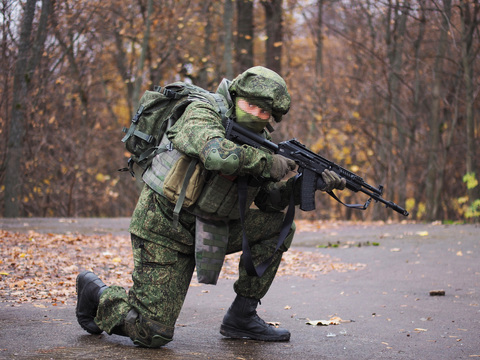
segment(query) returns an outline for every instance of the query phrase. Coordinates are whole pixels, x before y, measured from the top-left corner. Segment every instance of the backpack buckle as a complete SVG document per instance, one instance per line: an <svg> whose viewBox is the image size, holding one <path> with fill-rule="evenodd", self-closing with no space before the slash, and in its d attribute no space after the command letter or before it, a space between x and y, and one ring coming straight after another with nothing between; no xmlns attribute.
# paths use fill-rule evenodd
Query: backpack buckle
<svg viewBox="0 0 480 360"><path fill-rule="evenodd" d="M161 91L165 96L170 98L173 99L177 99L181 97L174 91L166 88L162 88Z"/></svg>

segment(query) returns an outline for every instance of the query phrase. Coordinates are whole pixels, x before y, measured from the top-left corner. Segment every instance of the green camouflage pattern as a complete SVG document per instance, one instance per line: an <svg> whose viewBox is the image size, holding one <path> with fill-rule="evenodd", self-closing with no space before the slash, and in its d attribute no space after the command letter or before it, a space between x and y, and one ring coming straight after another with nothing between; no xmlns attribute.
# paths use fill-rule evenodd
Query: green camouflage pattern
<svg viewBox="0 0 480 360"><path fill-rule="evenodd" d="M275 72L262 66L256 66L247 70L234 79L230 85L229 92L238 96L253 100L261 101L262 107L266 110L271 110L272 114L277 122L281 121L282 116L290 110L291 98L287 90L287 86L283 78Z"/></svg>
<svg viewBox="0 0 480 360"><path fill-rule="evenodd" d="M235 220L240 218L240 215L238 203L238 188L236 182L232 181L235 180L217 173L209 182L208 186L205 187L195 206L191 212L201 217L205 217L225 219ZM260 190L258 187L249 186L247 189L247 193L246 208L249 208Z"/></svg>
<svg viewBox="0 0 480 360"><path fill-rule="evenodd" d="M225 128L223 127L221 118L211 105L203 102L195 102L188 106L181 118L173 125L167 133L174 146L177 150L190 157L199 158L206 144L211 140L215 138L219 138L223 140L225 136ZM270 171L273 161L272 155L262 150L247 146L241 146L233 143L237 150L231 150L239 155L243 161L231 175L246 175L261 176L266 178L270 178ZM225 171L231 171L230 165L225 163ZM220 167L217 171L224 172L224 168Z"/></svg>
<svg viewBox="0 0 480 360"><path fill-rule="evenodd" d="M170 142L167 137L168 136L163 136L162 140L159 147L166 150L164 151L154 157L152 161L152 166L148 167L145 171L142 176L143 181L147 184L159 194L164 195L164 186L165 178L170 170L173 166L180 158L182 154L170 146Z"/></svg>
<svg viewBox="0 0 480 360"><path fill-rule="evenodd" d="M139 314L135 309L131 309L127 315L122 330L123 333L130 337L134 344L143 347L157 348L165 345L172 340L173 332L162 324L149 318L146 318Z"/></svg>
<svg viewBox="0 0 480 360"><path fill-rule="evenodd" d="M227 139L215 138L206 143L200 154L200 158L207 170L222 170L222 173L226 175L230 175L234 173L243 166L244 158L243 160L244 153L241 148L231 141Z"/></svg>
<svg viewBox="0 0 480 360"><path fill-rule="evenodd" d="M132 277L134 283L127 294L123 288L115 285L111 286L102 293L95 321L100 328L110 334L114 333L115 328L123 325L127 315L133 307L143 318L152 320L151 325L146 321L140 323L149 328L144 330L152 333L152 326L163 338L173 338L175 323L183 304L195 267L194 245L192 240L191 250L189 254L173 250L169 247L132 235L134 270ZM281 212L266 213L256 209L250 209L246 215L246 233L251 249L253 262L256 266L269 258L275 249L284 216ZM264 297L271 285L279 266L283 252L287 251L291 244L295 230L294 223L283 245L275 254L272 262L262 277L249 276L244 268L243 261L240 261L238 279L234 285L234 289L237 294L245 297L260 299ZM226 254L242 251L242 226L240 220L229 222L229 233ZM173 234L168 245L174 244L176 240ZM183 223L182 228L190 224ZM135 334L126 334L134 338Z"/></svg>
<svg viewBox="0 0 480 360"><path fill-rule="evenodd" d="M144 342L137 334L147 333L152 337L156 334L167 339L173 338L175 322L179 314L189 286L195 265L194 256L183 254L147 240L132 235L132 240L134 267L132 278L134 283L127 294L123 288L118 286L111 286L102 293L95 321L100 328L110 334L114 333L116 327L122 327L124 332L134 341ZM135 329L124 327L127 316L131 309L135 309L140 316Z"/></svg>
<svg viewBox="0 0 480 360"><path fill-rule="evenodd" d="M228 236L229 232L228 223L220 221L216 221L204 219L197 216L196 221L195 257L196 268L197 272L197 278L200 283L211 284L216 285L223 264L228 242Z"/></svg>
<svg viewBox="0 0 480 360"><path fill-rule="evenodd" d="M195 267L195 244L196 228L199 227L198 237L207 238L224 242L226 233L228 241L225 250L227 254L242 251L243 227L238 217L237 189L232 180L237 176L249 175L251 179L264 178L264 182L249 186L247 205L254 202L259 209L247 208L245 216L245 231L251 250L253 263L257 266L273 255L273 260L262 277L249 276L241 259L238 278L234 285L234 291L240 296L258 299L263 298L272 284L283 254L290 247L295 230L294 224L280 249L275 252L277 242L284 218L282 210L288 203L291 192L298 193L291 180L274 184L268 181L272 164L272 155L259 149L227 143L223 155L230 151L243 159L233 172L230 164L225 168L219 166L218 172L231 172L230 183L220 188L232 196L223 198L224 204L215 199L216 204L207 204L205 208L218 207L210 215L214 218L219 216L228 221L228 231L218 234L198 225L197 214L209 215L197 207L180 210L179 227L172 229L174 205L153 189L154 185L145 185L132 215L129 231L131 232L134 266L132 277L133 285L127 293L122 287L113 285L102 293L95 321L100 328L110 334L117 333L119 328L138 345L155 347L164 345L173 338L175 324L184 302ZM167 132L168 138L179 152L203 162L202 152L211 139L224 139L225 133L221 118L212 105L196 101L189 105L182 116ZM289 110L290 99L283 80L269 78L270 71L255 68L239 80L235 84L257 84L253 91L262 98L272 100L272 108L282 114ZM129 317L129 326L125 326L127 315L136 313L139 317ZM230 84L224 81L221 92ZM223 195L211 193L214 198ZM211 181L222 176L212 176ZM210 183L211 188L217 185Z"/></svg>

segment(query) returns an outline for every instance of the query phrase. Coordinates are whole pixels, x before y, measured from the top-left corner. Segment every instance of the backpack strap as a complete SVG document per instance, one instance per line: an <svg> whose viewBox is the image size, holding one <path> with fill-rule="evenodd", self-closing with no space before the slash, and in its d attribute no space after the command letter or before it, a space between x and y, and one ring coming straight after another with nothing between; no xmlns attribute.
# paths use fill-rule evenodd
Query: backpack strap
<svg viewBox="0 0 480 360"><path fill-rule="evenodd" d="M129 127L128 131L126 127L123 128L123 130L126 134L122 139L121 141L125 143L129 138L135 134L136 127L139 119L142 114L144 109L144 105L140 105L132 119L130 129Z"/></svg>
<svg viewBox="0 0 480 360"><path fill-rule="evenodd" d="M227 115L226 115L228 110L226 105L225 103L225 99L220 95L216 93L212 93L211 95L212 95L215 101L216 106L217 104L218 111L222 118L222 123L226 121Z"/></svg>

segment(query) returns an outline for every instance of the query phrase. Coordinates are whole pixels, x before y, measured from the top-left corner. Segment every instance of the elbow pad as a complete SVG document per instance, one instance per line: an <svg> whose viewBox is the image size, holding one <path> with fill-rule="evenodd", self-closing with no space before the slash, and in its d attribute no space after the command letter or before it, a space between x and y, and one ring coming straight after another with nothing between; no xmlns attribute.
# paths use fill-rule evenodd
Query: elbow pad
<svg viewBox="0 0 480 360"><path fill-rule="evenodd" d="M203 163L205 168L208 170L212 170L219 171L226 175L231 175L237 173L242 167L244 163L244 150L231 141L223 138L215 138L208 141L203 148L200 154L200 159Z"/></svg>

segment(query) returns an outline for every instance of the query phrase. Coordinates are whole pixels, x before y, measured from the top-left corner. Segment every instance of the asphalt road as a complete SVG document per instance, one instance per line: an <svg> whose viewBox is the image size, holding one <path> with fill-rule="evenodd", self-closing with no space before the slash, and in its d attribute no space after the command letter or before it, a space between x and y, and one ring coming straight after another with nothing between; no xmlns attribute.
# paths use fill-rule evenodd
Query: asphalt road
<svg viewBox="0 0 480 360"><path fill-rule="evenodd" d="M76 322L73 306L53 306L43 303L19 305L0 303L0 359L268 359L480 359L480 227L472 225L407 224L369 225L344 223L334 226L326 226L317 231L297 234L293 245L297 250L316 251L335 257L346 263L365 264L356 271L333 271L315 278L279 276L257 311L267 321L279 322L293 333L289 343L272 343L225 339L218 333L223 314L235 296L232 289L233 280L223 280L216 286L203 285L191 287L176 326L174 340L162 349L146 349L135 347L129 339L105 334L98 336L87 335ZM126 233L129 219L0 219L0 228L10 231L19 231L103 233ZM320 326L307 325L307 321L330 319L334 315L346 321L338 325ZM445 296L430 296L431 290L445 290ZM316 248L330 242L338 247Z"/></svg>

